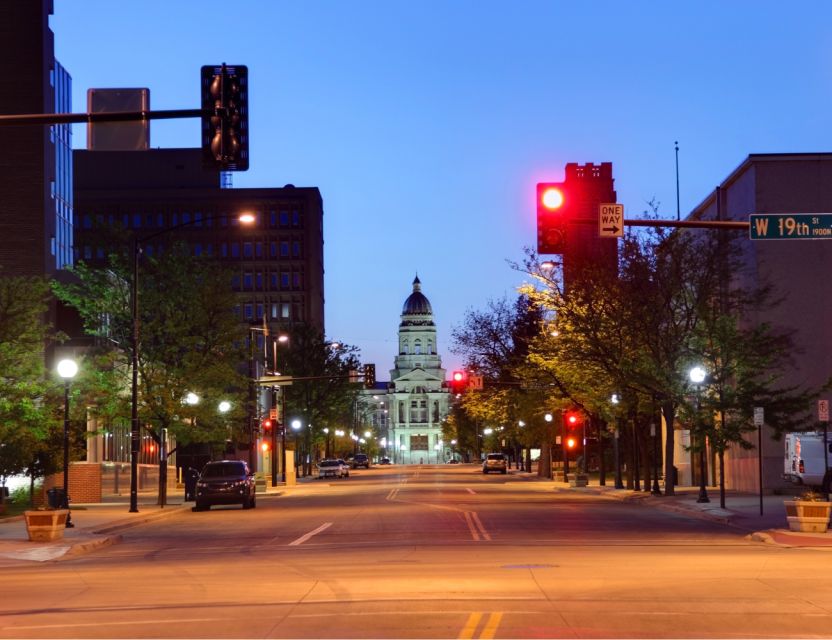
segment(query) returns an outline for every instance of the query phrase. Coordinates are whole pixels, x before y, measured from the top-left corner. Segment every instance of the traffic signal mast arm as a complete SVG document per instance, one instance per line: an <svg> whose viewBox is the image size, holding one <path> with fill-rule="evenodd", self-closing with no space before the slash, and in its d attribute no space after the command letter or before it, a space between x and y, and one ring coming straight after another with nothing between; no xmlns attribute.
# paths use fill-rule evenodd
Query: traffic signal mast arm
<svg viewBox="0 0 832 640"><path fill-rule="evenodd" d="M119 112L69 113L26 114L8 115L0 115L0 126L44 124L63 124L109 122L119 122L156 119L195 118L213 114L214 110L192 109L179 109L177 110L150 110Z"/></svg>

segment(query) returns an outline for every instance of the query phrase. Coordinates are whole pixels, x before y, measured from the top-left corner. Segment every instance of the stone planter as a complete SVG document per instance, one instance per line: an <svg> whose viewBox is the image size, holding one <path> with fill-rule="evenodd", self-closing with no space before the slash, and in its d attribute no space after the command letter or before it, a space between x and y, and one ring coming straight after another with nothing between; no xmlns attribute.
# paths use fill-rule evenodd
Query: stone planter
<svg viewBox="0 0 832 640"><path fill-rule="evenodd" d="M37 542L47 542L62 539L66 526L69 510L65 509L54 509L52 510L33 510L24 512L24 516L29 540Z"/></svg>
<svg viewBox="0 0 832 640"><path fill-rule="evenodd" d="M830 516L832 509L832 502L797 500L792 501L784 501L789 528L793 531L821 533L826 532L829 524Z"/></svg>
<svg viewBox="0 0 832 640"><path fill-rule="evenodd" d="M569 480L570 487L586 487L588 484L588 477L586 474L578 473L573 475Z"/></svg>

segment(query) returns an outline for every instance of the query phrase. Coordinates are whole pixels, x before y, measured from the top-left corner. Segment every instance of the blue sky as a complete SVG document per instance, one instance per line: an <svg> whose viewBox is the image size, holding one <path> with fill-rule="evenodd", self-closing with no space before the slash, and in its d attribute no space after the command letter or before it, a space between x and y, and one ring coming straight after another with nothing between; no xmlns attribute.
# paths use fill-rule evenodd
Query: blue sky
<svg viewBox="0 0 832 640"><path fill-rule="evenodd" d="M197 108L200 66L223 62L249 65L251 170L233 175L236 187L318 186L324 200L327 335L361 348L364 361L375 362L380 380L392 366L400 311L417 270L436 317L440 350L446 369L458 368L460 360L449 352L451 327L460 323L467 308L483 308L489 299L513 294L523 278L506 264L536 242L534 199L536 181L561 180L566 162L612 162L618 197L627 217L637 217L654 197L669 218L676 214L674 141L679 140L681 215L686 215L750 153L832 151L832 2L703 2L413 1L263 0L55 0L55 54L73 77L73 111L85 110L87 88L149 87L152 109ZM157 147L199 146L198 120L152 122L151 143ZM85 145L85 128L74 126L74 145Z"/></svg>

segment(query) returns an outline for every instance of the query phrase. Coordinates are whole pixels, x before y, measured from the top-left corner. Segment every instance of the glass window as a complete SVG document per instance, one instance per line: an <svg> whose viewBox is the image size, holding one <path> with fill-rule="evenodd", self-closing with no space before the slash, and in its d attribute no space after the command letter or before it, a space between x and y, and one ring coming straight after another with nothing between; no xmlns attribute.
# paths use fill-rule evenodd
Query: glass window
<svg viewBox="0 0 832 640"><path fill-rule="evenodd" d="M195 212L194 214L194 218L195 226L200 227L202 227L202 221L203 217L201 212Z"/></svg>
<svg viewBox="0 0 832 640"><path fill-rule="evenodd" d="M194 246L194 255L197 256L201 256L202 254L202 246L198 241Z"/></svg>
<svg viewBox="0 0 832 640"><path fill-rule="evenodd" d="M145 226L151 228L154 226L154 218L153 214L146 214L145 219Z"/></svg>
<svg viewBox="0 0 832 640"><path fill-rule="evenodd" d="M270 257L275 258L273 257L277 257L277 242L273 241L271 242L270 243Z"/></svg>
<svg viewBox="0 0 832 640"><path fill-rule="evenodd" d="M288 241L282 241L280 244L280 253L281 257L288 257L289 255L289 245Z"/></svg>
<svg viewBox="0 0 832 640"><path fill-rule="evenodd" d="M301 275L299 272L295 272L294 274L293 272L293 287L296 288L301 288Z"/></svg>
<svg viewBox="0 0 832 640"><path fill-rule="evenodd" d="M251 289L253 285L253 277L251 272L245 272L243 280L244 287L247 291Z"/></svg>
<svg viewBox="0 0 832 640"><path fill-rule="evenodd" d="M252 304L248 303L244 305L244 319L249 320L253 319L253 308Z"/></svg>
<svg viewBox="0 0 832 640"><path fill-rule="evenodd" d="M91 229L92 227L92 217L88 214L84 214L83 219L83 228L86 229Z"/></svg>
<svg viewBox="0 0 832 640"><path fill-rule="evenodd" d="M280 226L288 226L289 220L289 216L288 211L280 211Z"/></svg>
<svg viewBox="0 0 832 640"><path fill-rule="evenodd" d="M243 242L243 256L247 258L253 257L253 244L250 242Z"/></svg>
<svg viewBox="0 0 832 640"><path fill-rule="evenodd" d="M232 275L232 288L235 290L239 290L240 286L240 278L239 274L236 274Z"/></svg>
<svg viewBox="0 0 832 640"><path fill-rule="evenodd" d="M161 228L164 227L164 216L162 213L158 213L157 216L157 227Z"/></svg>
<svg viewBox="0 0 832 640"><path fill-rule="evenodd" d="M184 225L188 225L191 221L191 217L189 213L184 211L181 215L182 223Z"/></svg>
<svg viewBox="0 0 832 640"><path fill-rule="evenodd" d="M278 275L275 271L270 274L270 289L273 290L277 290L278 288Z"/></svg>
<svg viewBox="0 0 832 640"><path fill-rule="evenodd" d="M295 211L292 211L292 226L296 227L299 226L300 220L299 212L297 210L293 210Z"/></svg>
<svg viewBox="0 0 832 640"><path fill-rule="evenodd" d="M258 290L262 290L263 288L263 272L258 271L255 276L256 282L256 289Z"/></svg>
<svg viewBox="0 0 832 640"><path fill-rule="evenodd" d="M285 272L281 272L281 287L288 290L290 282L290 278L289 273L284 271Z"/></svg>
<svg viewBox="0 0 832 640"><path fill-rule="evenodd" d="M263 243L258 241L255 245L255 254L257 258L262 258L263 256Z"/></svg>
<svg viewBox="0 0 832 640"><path fill-rule="evenodd" d="M133 215L133 228L141 228L142 222L142 215L137 213Z"/></svg>
<svg viewBox="0 0 832 640"><path fill-rule="evenodd" d="M282 303L281 306L281 317L287 319L290 317L290 304L288 303Z"/></svg>
<svg viewBox="0 0 832 640"><path fill-rule="evenodd" d="M277 217L276 212L272 210L271 212L270 210L269 222L269 226L273 228L277 226Z"/></svg>
<svg viewBox="0 0 832 640"><path fill-rule="evenodd" d="M271 308L271 317L275 320L278 316L278 307L277 303L272 303Z"/></svg>
<svg viewBox="0 0 832 640"><path fill-rule="evenodd" d="M239 258L240 256L240 247L238 242L235 242L231 243L231 254L232 258Z"/></svg>
<svg viewBox="0 0 832 640"><path fill-rule="evenodd" d="M179 221L179 217L177 212L172 214L171 222L171 226L177 226Z"/></svg>
<svg viewBox="0 0 832 640"><path fill-rule="evenodd" d="M224 258L228 256L228 248L227 243L223 242L220 246L220 256Z"/></svg>
<svg viewBox="0 0 832 640"><path fill-rule="evenodd" d="M263 312L264 308L262 303L258 303L256 306L256 313L255 317L258 319L263 319ZM263 340L264 336L262 334L258 334L258 346L263 346Z"/></svg>
<svg viewBox="0 0 832 640"><path fill-rule="evenodd" d="M301 254L300 249L300 242L298 241L293 241L292 246L292 253L293 257L300 257Z"/></svg>

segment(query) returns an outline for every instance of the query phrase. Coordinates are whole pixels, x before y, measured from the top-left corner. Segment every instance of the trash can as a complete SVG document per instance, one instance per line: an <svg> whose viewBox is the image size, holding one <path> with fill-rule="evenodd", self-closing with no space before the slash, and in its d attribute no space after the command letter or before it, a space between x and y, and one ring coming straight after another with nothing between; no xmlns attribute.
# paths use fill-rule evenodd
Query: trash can
<svg viewBox="0 0 832 640"><path fill-rule="evenodd" d="M197 481L200 473L194 468L188 468L185 474L184 480L185 488L185 501L195 501L195 493Z"/></svg>
<svg viewBox="0 0 832 640"><path fill-rule="evenodd" d="M47 499L49 507L53 509L68 509L68 501L66 493L62 487L54 487L47 490Z"/></svg>

